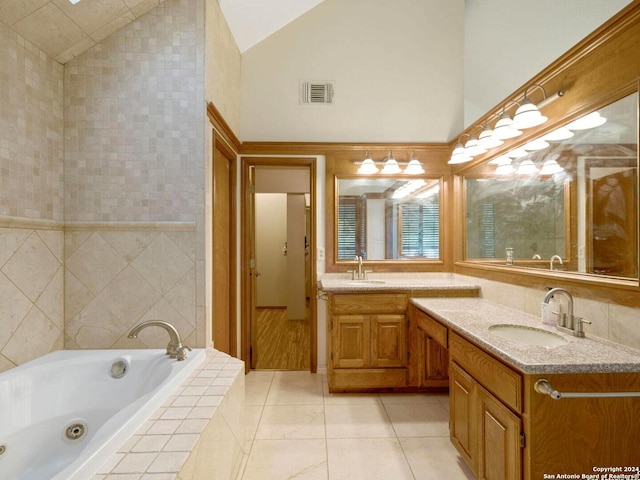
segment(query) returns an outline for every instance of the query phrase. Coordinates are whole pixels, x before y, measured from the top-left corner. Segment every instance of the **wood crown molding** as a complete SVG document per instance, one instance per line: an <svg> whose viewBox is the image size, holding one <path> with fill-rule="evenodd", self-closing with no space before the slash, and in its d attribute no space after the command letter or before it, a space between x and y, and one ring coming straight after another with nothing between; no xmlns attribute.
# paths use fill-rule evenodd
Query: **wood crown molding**
<svg viewBox="0 0 640 480"><path fill-rule="evenodd" d="M233 149L234 153L238 154L242 147L242 142L239 140L222 115L212 102L207 103L207 115L216 132L222 137L229 147Z"/></svg>

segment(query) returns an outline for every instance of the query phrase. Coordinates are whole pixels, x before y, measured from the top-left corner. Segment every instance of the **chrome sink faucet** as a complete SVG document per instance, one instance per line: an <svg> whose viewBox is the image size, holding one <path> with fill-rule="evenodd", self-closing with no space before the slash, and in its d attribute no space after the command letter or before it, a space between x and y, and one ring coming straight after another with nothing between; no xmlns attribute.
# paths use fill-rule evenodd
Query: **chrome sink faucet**
<svg viewBox="0 0 640 480"><path fill-rule="evenodd" d="M140 331L145 328L153 326L160 327L167 331L170 337L170 341L167 346L166 353L170 358L175 358L179 361L185 360L187 357L187 350L191 351L190 347L182 345L181 339L179 334L175 327L166 321L156 320L148 320L140 323L133 328L128 335L128 338L136 338Z"/></svg>
<svg viewBox="0 0 640 480"><path fill-rule="evenodd" d="M367 278L367 274L371 272L368 270L364 270L363 272L363 257L360 255L356 255L355 258L358 264L358 269L356 270L351 270L347 271L352 274L352 280L363 280Z"/></svg>
<svg viewBox="0 0 640 480"><path fill-rule="evenodd" d="M548 304L551 298L558 294L562 294L567 300L567 314L558 312L558 317L557 328L568 332L578 337L584 337L583 325L584 323L591 324L591 321L587 321L573 314L573 297L568 291L562 288L554 288L549 290L545 296L543 302Z"/></svg>
<svg viewBox="0 0 640 480"><path fill-rule="evenodd" d="M558 260L558 261L560 265L564 265L563 264L562 258L558 255L553 255L550 259L550 270L554 270L554 260Z"/></svg>

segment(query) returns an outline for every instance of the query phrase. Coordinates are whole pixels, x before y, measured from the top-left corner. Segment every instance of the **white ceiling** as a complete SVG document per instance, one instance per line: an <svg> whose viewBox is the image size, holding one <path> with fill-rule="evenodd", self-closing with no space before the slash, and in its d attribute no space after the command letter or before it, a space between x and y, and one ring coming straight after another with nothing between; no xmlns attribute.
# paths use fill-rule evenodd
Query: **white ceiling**
<svg viewBox="0 0 640 480"><path fill-rule="evenodd" d="M244 52L270 35L325 0L217 0L220 6L240 51Z"/></svg>
<svg viewBox="0 0 640 480"><path fill-rule="evenodd" d="M65 63L155 7L164 0L82 0L74 5L68 0L0 0L0 22L11 28L60 63ZM324 0L218 0L224 15L241 52L245 51Z"/></svg>

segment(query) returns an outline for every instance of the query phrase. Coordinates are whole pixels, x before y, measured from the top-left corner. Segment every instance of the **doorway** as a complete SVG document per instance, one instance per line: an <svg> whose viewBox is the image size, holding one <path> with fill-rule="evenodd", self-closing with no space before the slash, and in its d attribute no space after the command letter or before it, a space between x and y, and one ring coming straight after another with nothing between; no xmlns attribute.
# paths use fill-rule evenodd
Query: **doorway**
<svg viewBox="0 0 640 480"><path fill-rule="evenodd" d="M252 369L298 370L315 371L317 367L316 323L315 250L315 208L314 204L315 158L242 158L242 200L243 278L242 287L244 300L242 322L243 346L243 358Z"/></svg>

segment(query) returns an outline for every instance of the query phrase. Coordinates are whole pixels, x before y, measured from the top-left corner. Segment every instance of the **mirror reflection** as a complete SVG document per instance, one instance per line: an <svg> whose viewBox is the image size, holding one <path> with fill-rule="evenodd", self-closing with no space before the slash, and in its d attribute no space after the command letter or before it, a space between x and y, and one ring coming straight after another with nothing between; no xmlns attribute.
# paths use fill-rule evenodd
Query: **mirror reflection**
<svg viewBox="0 0 640 480"><path fill-rule="evenodd" d="M440 179L423 178L388 178L337 178L336 185L337 202L336 241L338 261L352 261L358 254L365 260L432 260L440 258Z"/></svg>
<svg viewBox="0 0 640 480"><path fill-rule="evenodd" d="M638 95L635 93L582 117L538 139L495 159L465 176L466 202L466 258L473 261L629 278L638 278L637 143L638 126L637 119Z"/></svg>

